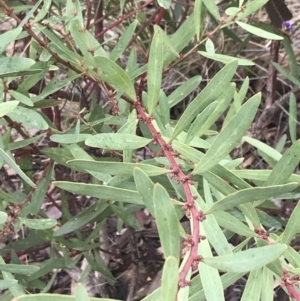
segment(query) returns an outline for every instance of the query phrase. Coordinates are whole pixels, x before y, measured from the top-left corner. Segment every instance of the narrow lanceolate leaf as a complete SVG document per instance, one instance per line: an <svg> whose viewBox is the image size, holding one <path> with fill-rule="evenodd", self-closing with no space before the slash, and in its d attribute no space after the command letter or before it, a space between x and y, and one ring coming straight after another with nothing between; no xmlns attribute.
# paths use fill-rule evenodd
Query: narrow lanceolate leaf
<svg viewBox="0 0 300 301"><path fill-rule="evenodd" d="M52 1L53 0L45 0L43 1L44 3L42 7L39 11L37 15L35 17L33 23L36 23L43 19L49 12L49 9L51 5Z"/></svg>
<svg viewBox="0 0 300 301"><path fill-rule="evenodd" d="M140 168L136 167L134 170L134 179L138 193L140 194L147 208L152 215L155 216L154 203L153 198L154 184L145 172L140 169Z"/></svg>
<svg viewBox="0 0 300 301"><path fill-rule="evenodd" d="M202 262L207 264L220 270L225 271L238 273L251 271L257 269L270 263L282 255L287 248L287 246L283 244L275 244L253 249L248 249L248 250L226 255L215 257L207 258L203 258Z"/></svg>
<svg viewBox="0 0 300 301"><path fill-rule="evenodd" d="M195 1L194 10L194 18L195 28L197 39L198 40L200 39L201 27L202 22L201 17L202 6L203 0L197 0Z"/></svg>
<svg viewBox="0 0 300 301"><path fill-rule="evenodd" d="M245 59L244 59L233 57L226 55L214 53L210 53L202 51L198 51L199 54L207 58L224 63L225 64L229 63L236 60L238 61L238 65L241 66L251 66L255 65L252 61Z"/></svg>
<svg viewBox="0 0 300 301"><path fill-rule="evenodd" d="M241 27L248 32L253 34L267 39L276 40L283 40L283 37L269 32L261 29L259 28L246 23L238 21L235 22Z"/></svg>
<svg viewBox="0 0 300 301"><path fill-rule="evenodd" d="M0 57L0 78L18 76L25 74L30 68L32 66L35 64L35 61L31 59L22 57Z"/></svg>
<svg viewBox="0 0 300 301"><path fill-rule="evenodd" d="M0 37L1 44L0 45L0 55L4 52L10 43L16 39L18 35L22 32L22 26L21 28L20 26L16 28L5 32L6 33L1 34Z"/></svg>
<svg viewBox="0 0 300 301"><path fill-rule="evenodd" d="M214 1L207 0L203 0L204 3L207 8L207 9L213 16L216 20L220 20L221 18L218 7Z"/></svg>
<svg viewBox="0 0 300 301"><path fill-rule="evenodd" d="M16 274L28 275L32 274L38 271L39 269L39 267L33 265L29 265L11 264L0 264L0 271L3 272L15 273Z"/></svg>
<svg viewBox="0 0 300 301"><path fill-rule="evenodd" d="M207 301L216 301L214 300L224 301L224 291L220 275L218 270L211 266L207 265L200 261L199 266L199 272L201 281L205 295ZM205 241L201 241L200 248L200 254L204 257L212 257L212 253L210 245L208 240L203 240ZM208 233L202 230L201 234L206 236Z"/></svg>
<svg viewBox="0 0 300 301"><path fill-rule="evenodd" d="M173 133L171 137L172 140L178 136L192 121L200 112L212 102L216 100L218 96L220 96L227 89L230 82L236 70L237 66L237 62L235 61L230 63L220 70L201 92L198 95L188 107L184 112L181 117L177 123Z"/></svg>
<svg viewBox="0 0 300 301"><path fill-rule="evenodd" d="M259 235L252 230L237 218L232 215L228 213L223 211L218 211L220 212L215 212L214 215L213 215L220 226L230 231L246 237L259 237Z"/></svg>
<svg viewBox="0 0 300 301"><path fill-rule="evenodd" d="M54 219L31 219L23 218L19 217L19 218L23 224L32 229L42 230L46 229L50 229L54 227L57 223L58 222Z"/></svg>
<svg viewBox="0 0 300 301"><path fill-rule="evenodd" d="M235 84L232 83L217 100L216 99L217 104L213 111L203 120L203 118L198 118L205 110L202 111L198 116L196 120L192 125L188 133L192 138L195 136L200 137L213 125L228 107L231 100L232 100L235 90ZM189 141L187 138L185 142ZM210 107L209 105L207 108Z"/></svg>
<svg viewBox="0 0 300 301"><path fill-rule="evenodd" d="M7 114L13 121L27 125L37 129L45 130L49 127L47 123L41 115L37 112L31 109L30 109L23 107L18 106L11 112Z"/></svg>
<svg viewBox="0 0 300 301"><path fill-rule="evenodd" d="M4 150L0 148L0 158L2 158L17 174L29 185L34 188L36 187L35 185L27 176L20 168L15 162Z"/></svg>
<svg viewBox="0 0 300 301"><path fill-rule="evenodd" d="M138 20L134 20L127 28L124 33L122 33L119 40L117 44L111 52L110 55L110 59L114 61L116 61L122 54L128 45L133 36L134 33L138 22L136 21Z"/></svg>
<svg viewBox="0 0 300 301"><path fill-rule="evenodd" d="M113 213L110 209L108 204L102 204L98 202L97 202L92 205L84 210L82 212L75 216L70 219L65 223L56 231L55 231L53 235L56 236L61 236L75 231L94 220L95 218L101 214L103 215L107 212L109 216Z"/></svg>
<svg viewBox="0 0 300 301"><path fill-rule="evenodd" d="M255 301L260 301L260 299L262 288L262 276L263 278L262 268L260 268L250 272L241 300L242 301L250 301L248 300Z"/></svg>
<svg viewBox="0 0 300 301"><path fill-rule="evenodd" d="M19 103L19 101L8 101L10 102L6 102L0 103L0 117L2 117L11 112L16 108Z"/></svg>
<svg viewBox="0 0 300 301"><path fill-rule="evenodd" d="M201 134L205 133L205 129L203 133L202 130L200 132L200 130L211 115L217 107L218 103L217 101L214 101L205 108L197 117L193 122L188 131L185 141L185 143L189 143L195 136L200 137L203 135Z"/></svg>
<svg viewBox="0 0 300 301"><path fill-rule="evenodd" d="M289 103L289 128L291 139L293 143L296 141L297 133L297 103L295 95L292 93L291 92Z"/></svg>
<svg viewBox="0 0 300 301"><path fill-rule="evenodd" d="M120 162L106 162L102 161L84 160L71 160L66 163L72 167L77 167L92 171L99 171L110 174L115 175L133 175L134 168L138 167L143 171L149 176L155 176L163 174L169 172L169 170L155 166L151 165L143 164L130 163Z"/></svg>
<svg viewBox="0 0 300 301"><path fill-rule="evenodd" d="M210 169L218 163L229 154L231 150L235 147L251 124L255 116L257 110L260 103L261 97L261 92L255 95L244 104L236 115L230 120L228 124L221 132L214 141L211 146L198 165L194 168L193 174L201 174Z"/></svg>
<svg viewBox="0 0 300 301"><path fill-rule="evenodd" d="M80 142L85 141L89 136L90 138L91 134L55 134L50 136L51 141L62 144L71 144Z"/></svg>
<svg viewBox="0 0 300 301"><path fill-rule="evenodd" d="M21 296L16 298L14 301L42 301L40 300L47 301L77 301L74 295L51 294L47 293L49 294L44 293L36 294L25 295L25 293ZM91 298L88 300L93 301L118 301L120 300L108 298ZM158 295L154 297L156 297L157 298L146 300L149 301L159 300L159 295ZM145 300L147 299L142 299Z"/></svg>
<svg viewBox="0 0 300 301"><path fill-rule="evenodd" d="M156 30L151 44L149 57L148 68L148 111L151 116L158 102L161 85L162 78L163 60L162 61L163 53L163 48L164 44L163 40L163 36L160 30Z"/></svg>
<svg viewBox="0 0 300 301"><path fill-rule="evenodd" d="M178 87L175 91L170 94L167 98L170 109L181 101L193 91L198 87L202 79L200 75L199 77L198 75L189 79Z"/></svg>
<svg viewBox="0 0 300 301"><path fill-rule="evenodd" d="M93 136L88 138L85 142L86 145L93 147L109 149L121 150L130 149L137 149L143 147L148 144L151 140L152 139L148 139L134 135L129 134L111 133L104 133L102 134L95 135Z"/></svg>
<svg viewBox="0 0 300 301"><path fill-rule="evenodd" d="M142 198L137 191L130 190L113 187L102 185L88 184L72 182L53 182L54 185L60 188L73 193L82 195L86 195L98 198L123 202L139 204L143 204Z"/></svg>
<svg viewBox="0 0 300 301"><path fill-rule="evenodd" d="M282 155L277 150L262 142L256 139L246 136L242 139L255 147L259 150L267 154L275 160L278 161L281 159Z"/></svg>
<svg viewBox="0 0 300 301"><path fill-rule="evenodd" d="M164 264L162 277L161 288L161 292L162 300L167 301L174 301L176 298L177 289L178 285L178 259L172 256L168 256Z"/></svg>
<svg viewBox="0 0 300 301"><path fill-rule="evenodd" d="M244 203L256 201L263 200L273 197L277 197L282 195L295 189L298 185L298 183L292 183L290 184L283 185L264 187L258 187L241 190L229 195L213 204L205 214L209 214L216 211L222 211L227 210L238 205L244 204Z"/></svg>
<svg viewBox="0 0 300 301"><path fill-rule="evenodd" d="M133 100L136 100L136 96L134 87L132 82L128 74L120 67L113 61L106 57L102 56L98 56L94 57L94 59L97 64L98 72L98 73L101 79L116 88L121 90L128 96Z"/></svg>
<svg viewBox="0 0 300 301"><path fill-rule="evenodd" d="M158 231L165 257L172 256L179 260L180 239L179 232L179 222L176 214L175 209L171 202L169 195L165 189L159 184L154 185L154 208L157 225Z"/></svg>
<svg viewBox="0 0 300 301"><path fill-rule="evenodd" d="M261 292L261 301L273 301L274 293L274 288L273 274L271 270L269 268L265 267L263 268L262 279L262 286L263 288Z"/></svg>
<svg viewBox="0 0 300 301"><path fill-rule="evenodd" d="M288 245L292 240L296 234L300 232L300 218L299 220L300 214L300 203L298 202L291 215L286 226L284 231L280 237L280 242L281 242Z"/></svg>
<svg viewBox="0 0 300 301"><path fill-rule="evenodd" d="M287 150L279 161L275 166L270 175L266 181L264 185L267 186L274 185L287 182L296 167L299 163L300 157L300 139L299 139Z"/></svg>

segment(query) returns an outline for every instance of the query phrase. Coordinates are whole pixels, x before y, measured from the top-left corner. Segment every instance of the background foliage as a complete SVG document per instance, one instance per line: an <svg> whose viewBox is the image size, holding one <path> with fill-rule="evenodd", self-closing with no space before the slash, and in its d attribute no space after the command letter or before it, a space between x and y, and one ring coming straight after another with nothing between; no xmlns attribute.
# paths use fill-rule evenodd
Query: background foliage
<svg viewBox="0 0 300 301"><path fill-rule="evenodd" d="M184 1L90 1L70 0L8 1L0 0L1 29L0 42L0 109L1 125L0 146L1 180L0 203L0 278L1 300L146 300L209 300L300 300L299 283L300 255L296 236L300 233L299 178L300 141L298 137L297 104L300 83L297 48L297 6L287 0L289 8L296 11L292 31L270 25L262 8L268 0L214 2L206 0Z"/></svg>

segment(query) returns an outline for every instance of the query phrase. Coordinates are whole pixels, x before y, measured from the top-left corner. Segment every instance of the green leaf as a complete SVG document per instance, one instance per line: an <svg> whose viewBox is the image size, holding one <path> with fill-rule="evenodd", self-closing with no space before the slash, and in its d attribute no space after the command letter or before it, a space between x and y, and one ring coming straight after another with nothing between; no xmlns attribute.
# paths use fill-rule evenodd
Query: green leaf
<svg viewBox="0 0 300 301"><path fill-rule="evenodd" d="M49 229L53 228L57 223L58 222L54 219L33 219L23 218L19 217L19 218L23 224L32 229L42 230Z"/></svg>
<svg viewBox="0 0 300 301"><path fill-rule="evenodd" d="M243 10L244 11L240 10L240 11L235 19L235 21L243 19L256 12L266 4L269 0L254 0L252 1L247 3L247 4ZM226 27L231 24L235 22L232 21L232 16L231 16L224 20L224 25L220 28Z"/></svg>
<svg viewBox="0 0 300 301"><path fill-rule="evenodd" d="M290 69L289 71L285 69L277 63L273 63L274 67L285 77L293 83L294 85L299 87L300 85L300 81L298 77L294 77L290 72Z"/></svg>
<svg viewBox="0 0 300 301"><path fill-rule="evenodd" d="M58 294L33 294L29 295L26 295L20 296L16 298L16 301L61 301L77 301L75 298L75 296ZM88 300L93 301L120 301L120 300L108 298L91 298Z"/></svg>
<svg viewBox="0 0 300 301"><path fill-rule="evenodd" d="M93 56L100 56L107 57L107 54L101 45L90 31L85 29L83 24L80 24L79 20L74 18L71 22L70 30L73 38L76 43L84 56L88 55ZM77 1L78 9L82 5L78 2Z"/></svg>
<svg viewBox="0 0 300 301"><path fill-rule="evenodd" d="M232 215L228 213L223 211L218 211L220 212L215 212L214 215L213 215L220 226L230 231L246 237L259 237L259 235L252 230L242 222L238 219Z"/></svg>
<svg viewBox="0 0 300 301"><path fill-rule="evenodd" d="M53 184L58 187L64 190L77 194L83 195L87 195L98 198L118 201L136 204L143 204L142 198L137 191L106 186L104 185L89 184L72 182L60 182L54 181Z"/></svg>
<svg viewBox="0 0 300 301"><path fill-rule="evenodd" d="M262 285L263 289L261 291L261 301L273 301L274 296L273 285L274 285L273 276L272 272L266 266L263 268L262 279Z"/></svg>
<svg viewBox="0 0 300 301"><path fill-rule="evenodd" d="M177 104L181 101L193 91L198 87L202 79L202 77L197 75L189 79L181 85L167 97L169 106L171 108Z"/></svg>
<svg viewBox="0 0 300 301"><path fill-rule="evenodd" d="M136 100L136 95L134 87L128 74L120 67L113 61L106 57L102 56L95 56L94 59L97 65L95 67L101 79L114 87L121 90L134 101Z"/></svg>
<svg viewBox="0 0 300 301"><path fill-rule="evenodd" d="M201 283L196 280L200 279L198 277L194 277L192 280L191 291L190 297L187 301L205 301L206 299ZM230 273L226 273L221 276L222 285L224 290L234 283L239 279L244 276L245 273L232 273L228 272Z"/></svg>
<svg viewBox="0 0 300 301"><path fill-rule="evenodd" d="M6 280L0 280L0 290L4 290L8 289L12 286L18 283L18 281L14 279L8 279Z"/></svg>
<svg viewBox="0 0 300 301"><path fill-rule="evenodd" d="M260 103L261 98L261 94L258 93L251 98L246 102L235 116L230 120L228 124L221 132L217 137L207 152L202 159L194 169L193 174L197 174L202 173L210 169L228 155L231 150L235 147L251 124L255 116L257 110Z"/></svg>
<svg viewBox="0 0 300 301"><path fill-rule="evenodd" d="M199 131L199 127L200 128L204 125L206 120L209 118L216 108L218 104L218 102L216 101L214 101L205 108L197 117L190 127L186 136L186 138L185 143L189 143L193 138L195 136L201 137L203 134L207 130L206 128L204 132L203 131Z"/></svg>
<svg viewBox="0 0 300 301"><path fill-rule="evenodd" d="M0 57L0 78L10 77L19 76L26 73L23 73L27 71L35 64L35 61L31 59L22 57L12 56L14 57Z"/></svg>
<svg viewBox="0 0 300 301"><path fill-rule="evenodd" d="M194 136L201 137L218 119L224 112L228 107L230 102L233 97L235 90L235 84L230 84L230 87L224 91L224 92L216 101L217 104L213 111L204 109L198 116L190 128L188 132L188 137L187 135L186 143L190 141L187 137L193 138ZM206 109L211 108L210 104Z"/></svg>
<svg viewBox="0 0 300 301"><path fill-rule="evenodd" d="M84 150L84 149L79 146L75 144L71 144L73 145L65 145L64 147L70 151L72 155L75 159L92 161L95 162L90 155L87 154ZM111 180L112 177L108 174L102 172L96 171L87 170L79 168L76 169L79 171L80 171L84 170L89 173L94 177L97 179L106 183ZM70 161L66 161L66 163L68 167L69 165L67 162L71 162Z"/></svg>
<svg viewBox="0 0 300 301"><path fill-rule="evenodd" d="M198 40L200 40L201 26L202 22L201 15L203 0L196 0L194 6L194 13L196 17L195 19L194 17L195 28L197 39Z"/></svg>
<svg viewBox="0 0 300 301"><path fill-rule="evenodd" d="M153 112L158 102L162 79L163 61L162 59L163 55L163 36L160 30L157 29L155 25L155 33L151 44L149 57L148 68L148 83L147 81L148 89L148 110L150 116Z"/></svg>
<svg viewBox="0 0 300 301"><path fill-rule="evenodd" d="M169 9L171 5L171 2L173 1L169 0L157 0L158 4L165 9Z"/></svg>
<svg viewBox="0 0 300 301"><path fill-rule="evenodd" d="M289 130L291 139L294 144L296 142L297 134L297 105L296 98L294 94L295 93L291 93L289 101Z"/></svg>
<svg viewBox="0 0 300 301"><path fill-rule="evenodd" d="M258 149L266 154L275 160L278 161L281 159L282 155L277 150L262 142L256 139L246 136L245 137L244 135L243 140L254 146Z"/></svg>
<svg viewBox="0 0 300 301"><path fill-rule="evenodd" d="M154 207L157 226L161 243L164 253L165 259L169 256L174 256L179 261L180 241L179 230L179 222L173 205L167 192L164 187L159 184L155 184L154 189Z"/></svg>
<svg viewBox="0 0 300 301"><path fill-rule="evenodd" d="M9 290L12 295L16 297L26 294L22 287L17 283L15 283L10 286ZM4 280L15 280L15 278L12 274L8 272L2 271L2 276ZM5 263L2 257L0 255L0 264L2 264L4 265Z"/></svg>
<svg viewBox="0 0 300 301"><path fill-rule="evenodd" d="M117 133L104 133L102 134L98 134L88 138L85 142L86 145L93 147L109 149L121 150L130 149L137 149L146 146L151 140L152 139L148 139L134 135L129 134Z"/></svg>
<svg viewBox="0 0 300 301"><path fill-rule="evenodd" d="M88 295L87 291L84 286L80 283L77 283L75 290L75 301L90 301L90 299Z"/></svg>
<svg viewBox="0 0 300 301"><path fill-rule="evenodd" d="M0 225L2 225L6 223L7 219L8 216L6 212L4 212L0 211Z"/></svg>
<svg viewBox="0 0 300 301"><path fill-rule="evenodd" d="M37 129L44 130L48 129L49 126L42 116L37 112L32 109L30 109L23 107L18 106L11 112L7 114L13 121L27 125Z"/></svg>
<svg viewBox="0 0 300 301"><path fill-rule="evenodd" d="M215 54L215 47L211 39L209 37L206 41L205 45L205 49L207 53L211 55Z"/></svg>
<svg viewBox="0 0 300 301"><path fill-rule="evenodd" d="M167 301L175 301L177 292L178 284L179 271L178 266L178 259L172 256L168 256L164 264L162 276L161 287L161 295L162 300Z"/></svg>
<svg viewBox="0 0 300 301"><path fill-rule="evenodd" d="M261 29L261 28L256 27L246 23L238 21L235 21L239 26L248 32L261 37L264 38L274 40L283 40L283 37L269 32Z"/></svg>
<svg viewBox="0 0 300 301"><path fill-rule="evenodd" d="M108 208L108 204L102 204L99 202L94 203L94 204L87 208L79 214L77 216L73 217L64 224L56 231L53 234L55 237L65 235L65 234L73 232L79 229L83 226L94 220L95 218L101 214L105 214L105 211L108 211L107 208ZM108 212L111 213L111 210Z"/></svg>
<svg viewBox="0 0 300 301"><path fill-rule="evenodd" d="M203 0L204 3L207 9L214 18L219 21L221 18L218 7L217 6L215 2L210 0Z"/></svg>
<svg viewBox="0 0 300 301"><path fill-rule="evenodd" d="M237 66L237 62L235 61L226 66L218 72L202 91L198 95L189 106L185 110L181 117L177 123L173 133L170 140L172 140L181 133L200 112L213 101L224 92L225 88L226 90L236 70Z"/></svg>
<svg viewBox="0 0 300 301"><path fill-rule="evenodd" d="M22 208L22 213L31 214L38 214L41 207L44 202L48 188L50 184L53 168L50 168L44 176L42 180L40 182L38 186L32 195L31 200L26 207L26 205Z"/></svg>
<svg viewBox="0 0 300 301"><path fill-rule="evenodd" d="M0 49L0 55L6 50L10 43L14 41L19 36L22 31L22 27L19 26L19 27L9 30L4 33L0 35L0 42L1 40Z"/></svg>
<svg viewBox="0 0 300 301"><path fill-rule="evenodd" d="M55 134L50 136L51 141L62 144L69 144L78 143L84 141L88 138L91 137L91 134L77 134L79 135L73 134Z"/></svg>
<svg viewBox="0 0 300 301"><path fill-rule="evenodd" d="M297 165L299 164L300 156L300 139L299 139L284 153L282 157L277 164L276 164L268 178L264 184L264 186L268 186L280 184L287 182L287 179L289 179Z"/></svg>
<svg viewBox="0 0 300 301"><path fill-rule="evenodd" d="M244 291L242 296L241 301L250 301L248 300L255 301L260 301L260 297L261 293L265 288L262 289L262 283L263 279L262 268L260 268L254 270L250 272Z"/></svg>
<svg viewBox="0 0 300 301"><path fill-rule="evenodd" d="M2 158L17 174L29 185L34 188L36 187L35 185L26 175L15 162L4 150L0 148L0 158Z"/></svg>
<svg viewBox="0 0 300 301"><path fill-rule="evenodd" d="M89 160L72 160L67 162L69 166L74 167L79 167L87 170L96 171L102 171L100 172L116 175L132 175L134 170L136 167L140 169L144 172L149 176L155 176L167 173L169 172L169 170L155 166L146 164L135 163L115 162L87 161Z"/></svg>
<svg viewBox="0 0 300 301"><path fill-rule="evenodd" d="M39 270L39 267L33 265L29 265L11 264L0 264L0 271L3 272L7 272L15 274L28 275L32 274Z"/></svg>
<svg viewBox="0 0 300 301"><path fill-rule="evenodd" d="M26 105L30 107L33 107L33 103L31 99L31 98L28 97L23 94L13 90L9 90L10 95L11 95L17 100Z"/></svg>
<svg viewBox="0 0 300 301"><path fill-rule="evenodd" d="M37 23L43 19L44 19L44 18L49 12L49 10L51 6L52 0L46 0L42 1L44 2L42 7L39 11L38 13L35 17L33 21L33 23Z"/></svg>
<svg viewBox="0 0 300 301"><path fill-rule="evenodd" d="M298 201L297 204L292 213L289 219L284 231L280 237L279 239L281 243L283 243L289 245L294 237L294 236L300 232L300 222L299 218L300 214L300 204Z"/></svg>
<svg viewBox="0 0 300 301"><path fill-rule="evenodd" d="M147 208L152 215L155 216L154 203L153 197L154 185L153 183L146 173L137 167L135 167L133 175L134 175L134 179L138 193L140 194Z"/></svg>
<svg viewBox="0 0 300 301"><path fill-rule="evenodd" d="M250 249L236 253L229 254L216 257L207 258L203 258L202 262L223 271L233 272L236 273L252 271L268 264L280 257L287 248L287 246L283 244L277 244L265 246L260 248ZM268 256L265 255L268 254Z"/></svg>
<svg viewBox="0 0 300 301"><path fill-rule="evenodd" d="M290 70L291 70L291 74L294 78L298 78L299 80L299 68L297 62L296 54L294 50L293 43L288 35L284 35L284 39L282 43L283 44L288 61Z"/></svg>
<svg viewBox="0 0 300 301"><path fill-rule="evenodd" d="M4 102L0 103L0 117L2 117L13 111L18 105L19 103L19 101L10 101L8 102Z"/></svg>
<svg viewBox="0 0 300 301"><path fill-rule="evenodd" d="M137 230L141 228L139 221L132 215L132 213L127 210L120 207L121 206L116 206L112 204L110 206L113 212L114 213L127 224L131 227Z"/></svg>
<svg viewBox="0 0 300 301"><path fill-rule="evenodd" d="M285 193L289 192L295 189L298 185L298 183L293 183L289 184L283 185L264 187L257 187L241 190L229 195L213 204L204 214L210 214L216 211L223 211L244 203L257 201L280 196Z"/></svg>
<svg viewBox="0 0 300 301"><path fill-rule="evenodd" d="M134 20L126 29L120 36L120 38L117 44L111 52L110 54L110 58L112 61L116 61L122 54L125 50L133 36L136 29L137 24L138 24L137 20Z"/></svg>
<svg viewBox="0 0 300 301"><path fill-rule="evenodd" d="M251 66L256 65L251 61L246 59L236 58L238 57L233 57L226 55L214 53L210 53L202 51L198 51L198 53L204 57L220 62L227 64L233 61L237 61L239 66Z"/></svg>
<svg viewBox="0 0 300 301"><path fill-rule="evenodd" d="M224 290L222 284L221 278L217 269L208 265L207 265L200 261L199 266L199 272L201 281L205 295L207 301L224 300ZM212 253L210 245L208 240L203 240L200 244L200 254L204 257L211 257ZM201 234L206 235L207 233L202 228Z"/></svg>

